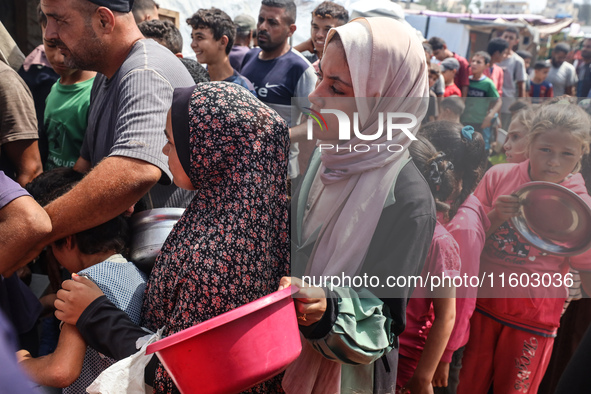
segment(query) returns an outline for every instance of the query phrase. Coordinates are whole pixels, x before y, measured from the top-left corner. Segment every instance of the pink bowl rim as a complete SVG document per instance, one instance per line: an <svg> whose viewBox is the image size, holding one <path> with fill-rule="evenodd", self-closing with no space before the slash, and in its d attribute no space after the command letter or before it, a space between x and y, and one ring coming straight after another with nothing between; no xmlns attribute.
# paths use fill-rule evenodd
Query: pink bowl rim
<svg viewBox="0 0 591 394"><path fill-rule="evenodd" d="M146 350L146 355L160 351L168 347L179 343L185 340L208 331L245 316L291 296L292 290L291 286L284 289L271 293L256 300L224 313L213 318L181 331L160 340L148 346Z"/></svg>

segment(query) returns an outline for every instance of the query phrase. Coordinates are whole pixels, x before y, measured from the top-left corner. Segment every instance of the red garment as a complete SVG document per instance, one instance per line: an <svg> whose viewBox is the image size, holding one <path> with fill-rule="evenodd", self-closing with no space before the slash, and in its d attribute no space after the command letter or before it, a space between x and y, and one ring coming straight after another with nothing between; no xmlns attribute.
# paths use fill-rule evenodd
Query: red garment
<svg viewBox="0 0 591 394"><path fill-rule="evenodd" d="M469 86L470 67L469 62L464 58L460 56L453 52L453 57L460 63L460 67L456 73L454 80L454 82L460 90L465 86Z"/></svg>
<svg viewBox="0 0 591 394"><path fill-rule="evenodd" d="M493 64L492 67L488 67L484 70L483 74L490 78L494 83L496 87L500 97L502 97L502 91L504 80L504 72L502 68L496 64Z"/></svg>
<svg viewBox="0 0 591 394"><path fill-rule="evenodd" d="M529 96L533 98L550 98L554 97L553 90L553 85L549 82L545 80L540 83L536 83L532 80L530 83L530 87Z"/></svg>
<svg viewBox="0 0 591 394"><path fill-rule="evenodd" d="M466 275L470 277L479 275L480 261L480 256L486 240L486 232L490 226L490 222L480 202L474 195L470 195L459 208L454 218L445 227L456 241L460 249L461 267L460 277ZM456 318L453 330L442 358L443 362L450 362L453 352L463 346L468 342L470 330L470 320L476 305L477 287L456 287Z"/></svg>
<svg viewBox="0 0 591 394"><path fill-rule="evenodd" d="M406 327L404 331L399 337L399 354L412 359L418 362L421 356L428 335L435 319L433 304L429 288L417 287L414 292L407 306L406 313ZM453 278L459 275L460 267L460 254L458 245L443 225L437 222L428 255L421 274L423 278L443 275ZM415 368L398 369L397 386L403 387L413 375Z"/></svg>
<svg viewBox="0 0 591 394"><path fill-rule="evenodd" d="M549 362L554 339L544 337L506 326L480 313L475 313L471 320L470 340L464 351L457 394L484 394L488 393L492 381L494 394L531 393L537 393L539 386Z"/></svg>
<svg viewBox="0 0 591 394"><path fill-rule="evenodd" d="M477 308L506 324L545 336L555 336L559 322L563 305L568 293L567 286L531 286L524 288L515 289L508 286L508 278L511 273L522 274L531 278L533 273L546 276L558 273L563 276L569 272L569 265L575 269L586 271L591 270L591 250L577 256L565 257L549 255L540 251L523 239L507 220L487 240L481 258L480 272L492 276L496 282L491 289L485 286L479 290L479 297L477 301ZM498 196L511 194L523 184L531 181L528 172L529 160L516 164L500 164L493 167L486 173L474 193L481 202L486 212L490 211ZM568 176L561 184L579 195L591 207L591 198L588 194L581 173ZM505 288L501 287L500 278L503 274L505 278ZM484 298L492 296L508 298Z"/></svg>
<svg viewBox="0 0 591 394"><path fill-rule="evenodd" d="M445 88L443 97L458 96L462 97L461 91L455 84L455 83L450 84L452 85L447 85Z"/></svg>

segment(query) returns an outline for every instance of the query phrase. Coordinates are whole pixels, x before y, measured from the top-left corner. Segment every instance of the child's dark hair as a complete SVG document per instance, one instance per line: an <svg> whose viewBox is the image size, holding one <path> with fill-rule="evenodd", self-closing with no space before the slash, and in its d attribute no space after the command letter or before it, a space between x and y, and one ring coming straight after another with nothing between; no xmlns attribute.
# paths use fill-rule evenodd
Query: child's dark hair
<svg viewBox="0 0 591 394"><path fill-rule="evenodd" d="M483 51L479 51L475 53L474 54L472 57L478 56L483 58L485 62L485 64L490 64L491 60L491 56L488 53L488 52Z"/></svg>
<svg viewBox="0 0 591 394"><path fill-rule="evenodd" d="M226 54L229 54L235 40L236 34L236 26L228 14L219 9L213 7L209 9L200 9L185 21L194 29L207 28L211 30L214 40L218 41L225 35L229 39L225 49Z"/></svg>
<svg viewBox="0 0 591 394"><path fill-rule="evenodd" d="M431 37L428 41L432 48L432 50L439 50L444 48L445 45L446 47L446 43L442 38L438 37Z"/></svg>
<svg viewBox="0 0 591 394"><path fill-rule="evenodd" d="M430 188L436 204L437 211L443 212L446 216L451 208L446 202L458 187L458 183L453 173L454 164L442 152L438 152L432 144L424 136L417 136L417 140L412 142L409 147L409 152L415 164L427 182Z"/></svg>
<svg viewBox="0 0 591 394"><path fill-rule="evenodd" d="M174 54L180 53L182 52L183 40L180 32L172 22L154 19L152 20L141 22L138 26L139 29L146 38L151 38L167 48Z"/></svg>
<svg viewBox="0 0 591 394"><path fill-rule="evenodd" d="M532 53L526 50L519 50L515 52L523 59L531 59L533 58Z"/></svg>
<svg viewBox="0 0 591 394"><path fill-rule="evenodd" d="M487 53L492 56L493 55L497 52L503 53L509 46L508 42L505 40L501 38L495 38L489 41L487 48Z"/></svg>
<svg viewBox="0 0 591 394"><path fill-rule="evenodd" d="M202 66L196 61L192 59L184 58L178 58L181 62L189 72L191 76L196 84L203 82L209 82L210 78L209 74L206 69Z"/></svg>
<svg viewBox="0 0 591 394"><path fill-rule="evenodd" d="M512 116L514 115L518 112L525 109L529 109L531 105L527 102L523 100L517 100L512 104L510 105L508 109Z"/></svg>
<svg viewBox="0 0 591 394"><path fill-rule="evenodd" d="M70 168L60 167L42 173L25 186L25 188L37 202L40 206L46 206L51 202L69 191L83 178L83 174L73 170Z"/></svg>
<svg viewBox="0 0 591 394"><path fill-rule="evenodd" d="M446 108L456 115L461 116L465 110L465 106L464 101L461 97L455 96L452 96L445 98L441 101L440 106L441 110L446 109Z"/></svg>
<svg viewBox="0 0 591 394"><path fill-rule="evenodd" d="M454 200L451 205L449 213L449 219L454 217L459 207L474 190L481 179L484 173L487 163L484 141L482 135L477 132L470 131L468 125L465 129L461 124L447 121L431 122L422 127L418 134L429 140L435 147L439 151L444 152L446 156L454 165L454 172L456 177L462 180L462 185L460 193ZM461 132L464 128L465 132Z"/></svg>
<svg viewBox="0 0 591 394"><path fill-rule="evenodd" d="M341 21L343 24L348 22L349 18L348 11L342 6L333 2L329 1L324 1L315 8L312 12L312 16L316 16L322 18L332 18Z"/></svg>
<svg viewBox="0 0 591 394"><path fill-rule="evenodd" d="M534 66L534 70L548 69L550 68L550 64L545 61L541 60L539 60L535 62Z"/></svg>
<svg viewBox="0 0 591 394"><path fill-rule="evenodd" d="M129 231L127 221L121 214L105 223L90 229L77 233L73 235L77 246L82 253L90 255L103 252L114 251L121 254L125 249L127 245L129 237ZM84 176L70 168L60 167L44 172L27 185L26 189L39 204L43 206L47 204L70 191ZM62 245L66 242L64 238L54 242L58 246Z"/></svg>

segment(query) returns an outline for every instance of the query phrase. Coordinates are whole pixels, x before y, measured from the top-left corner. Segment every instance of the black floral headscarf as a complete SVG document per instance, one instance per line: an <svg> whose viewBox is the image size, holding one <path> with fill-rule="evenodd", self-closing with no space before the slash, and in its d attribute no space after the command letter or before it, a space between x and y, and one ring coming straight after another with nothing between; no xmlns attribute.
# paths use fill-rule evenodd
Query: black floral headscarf
<svg viewBox="0 0 591 394"><path fill-rule="evenodd" d="M288 129L284 120L245 89L235 84L223 82L200 83L194 87L175 90L171 112L174 138L179 159L197 192L193 200L168 237L157 259L146 290L142 312L143 326L155 330L166 325L165 336L178 332L275 291L278 287L280 278L289 272L288 206L286 180L289 145ZM175 392L174 384L161 364L156 373L155 392ZM254 392L274 392L281 381L274 379L254 388Z"/></svg>

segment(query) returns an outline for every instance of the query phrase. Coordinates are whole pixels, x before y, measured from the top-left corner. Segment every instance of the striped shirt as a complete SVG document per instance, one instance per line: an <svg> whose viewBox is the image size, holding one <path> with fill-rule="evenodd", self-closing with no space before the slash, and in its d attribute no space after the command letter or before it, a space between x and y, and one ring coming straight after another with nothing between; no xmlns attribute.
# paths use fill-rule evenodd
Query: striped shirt
<svg viewBox="0 0 591 394"><path fill-rule="evenodd" d="M194 82L184 65L166 48L149 39L144 39L136 42L122 65L110 79L98 73L92 88L87 130L80 154L94 166L107 156L120 156L142 160L157 166L162 172L163 176L161 182L170 185L172 178L162 147L166 144L165 130L167 113L171 106L173 90L178 87L193 86ZM187 207L193 194L172 186L156 185L151 191L148 200L148 208L156 208L166 206Z"/></svg>

